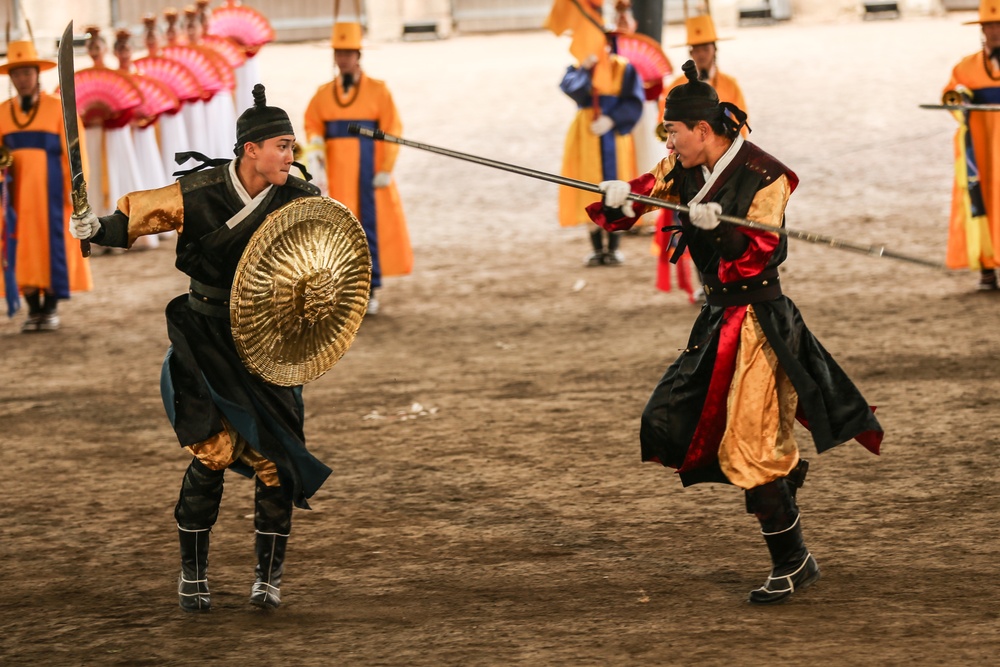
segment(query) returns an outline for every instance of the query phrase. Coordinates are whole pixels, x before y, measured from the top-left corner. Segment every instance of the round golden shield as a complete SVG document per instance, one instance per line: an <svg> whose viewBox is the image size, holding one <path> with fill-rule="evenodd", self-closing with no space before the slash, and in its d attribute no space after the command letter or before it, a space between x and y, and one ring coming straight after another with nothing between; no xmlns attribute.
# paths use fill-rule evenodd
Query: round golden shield
<svg viewBox="0 0 1000 667"><path fill-rule="evenodd" d="M342 204L327 197L308 197L295 200L270 214L253 235L240 260L231 292L230 312L233 337L239 354L248 369L268 382L281 386L293 386L307 383L323 375L344 355L353 341L367 308L371 279L371 260L365 233L357 218Z"/></svg>

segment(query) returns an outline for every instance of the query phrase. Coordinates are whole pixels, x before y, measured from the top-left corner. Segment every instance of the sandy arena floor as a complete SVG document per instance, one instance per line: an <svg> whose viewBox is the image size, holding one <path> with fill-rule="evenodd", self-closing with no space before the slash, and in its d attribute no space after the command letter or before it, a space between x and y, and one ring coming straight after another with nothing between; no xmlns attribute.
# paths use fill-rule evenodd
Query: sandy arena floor
<svg viewBox="0 0 1000 667"><path fill-rule="evenodd" d="M353 348L333 370L305 389L309 446L336 471L306 512L296 512L280 611L263 615L246 604L253 573L252 483L232 475L213 540L210 574L216 609L204 617L182 614L176 603L177 549L172 510L188 458L178 447L160 404L157 375L167 345L162 307L187 287L168 248L93 259L96 289L63 304L63 330L51 335L20 335L21 316L0 323L0 431L4 445L0 663L12 665L681 665L981 665L995 660L1000 644L996 545L999 538L998 293L975 293L973 273L948 273L793 241L782 280L812 329L876 406L887 435L880 458L851 443L817 457L800 497L807 541L824 571L820 584L778 608L751 608L744 599L769 571L767 551L737 489L711 484L683 490L670 470L638 461L638 419L650 389L684 343L696 311L679 292L656 292L648 236L625 236L626 266L585 269L586 230L557 228L555 185L404 147L396 169L417 257L414 275L387 280L382 314L365 320ZM955 61L979 47L978 27L959 25L969 14L942 18L743 28L720 48L721 65L744 85L756 142L794 168L803 182L788 208L788 226L942 260L950 193L952 118L916 105L936 101ZM557 88L568 59L567 40L536 32L371 46L362 63L394 91L410 139L556 173L573 107ZM267 46L259 57L271 103L284 106L299 124L308 98L333 70L326 44ZM684 49L668 51L679 71ZM673 26L664 41L683 39Z"/></svg>

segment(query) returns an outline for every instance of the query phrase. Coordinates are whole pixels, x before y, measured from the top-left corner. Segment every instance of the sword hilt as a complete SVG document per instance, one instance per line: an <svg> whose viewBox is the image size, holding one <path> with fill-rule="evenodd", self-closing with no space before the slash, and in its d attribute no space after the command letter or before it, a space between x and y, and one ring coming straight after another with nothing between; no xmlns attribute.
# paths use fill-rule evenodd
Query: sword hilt
<svg viewBox="0 0 1000 667"><path fill-rule="evenodd" d="M79 179L79 183L75 185L71 193L71 197L74 214L78 215L84 215L90 211L90 207L87 197L86 183L84 179ZM85 239L80 239L81 256L88 257L91 255L91 244L89 240Z"/></svg>

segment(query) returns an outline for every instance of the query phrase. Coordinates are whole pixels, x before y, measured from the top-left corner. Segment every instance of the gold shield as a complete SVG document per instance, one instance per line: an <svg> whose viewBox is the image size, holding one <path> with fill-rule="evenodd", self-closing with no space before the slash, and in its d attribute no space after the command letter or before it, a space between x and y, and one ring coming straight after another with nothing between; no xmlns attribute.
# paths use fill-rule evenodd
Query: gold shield
<svg viewBox="0 0 1000 667"><path fill-rule="evenodd" d="M231 290L230 311L233 337L240 357L251 372L270 383L281 386L293 386L307 383L323 375L345 354L353 341L367 308L371 281L371 260L365 233L357 218L342 204L327 197L307 197L295 200L270 214L254 234L242 255Z"/></svg>

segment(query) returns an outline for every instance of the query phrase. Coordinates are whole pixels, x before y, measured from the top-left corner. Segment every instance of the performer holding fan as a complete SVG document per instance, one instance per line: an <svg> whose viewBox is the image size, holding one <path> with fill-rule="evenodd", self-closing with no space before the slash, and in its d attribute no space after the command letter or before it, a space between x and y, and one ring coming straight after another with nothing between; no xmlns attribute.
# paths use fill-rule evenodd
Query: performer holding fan
<svg viewBox="0 0 1000 667"><path fill-rule="evenodd" d="M175 161L175 154L193 150L183 108L192 103L201 104L204 93L194 74L183 64L160 55L162 49L156 23L156 15L148 14L143 17L146 32L145 41L148 51L146 56L133 62L135 71L147 79L163 83L178 100L179 105L176 111L164 111L159 117L160 158L164 173L169 179L178 167Z"/></svg>
<svg viewBox="0 0 1000 667"><path fill-rule="evenodd" d="M255 84L260 83L259 65L256 57L263 46L273 41L275 37L274 30L265 16L256 10L240 3L239 0L226 0L224 6L214 9L206 31L208 35L229 38L241 45L246 56L244 64L236 68L236 87L234 93L236 100L236 109L248 108L252 103L251 91Z"/></svg>
<svg viewBox="0 0 1000 667"><path fill-rule="evenodd" d="M91 169L88 184L88 199L98 214L106 214L112 211L119 197L140 187L143 182L130 126L143 100L141 92L127 75L106 65L107 44L98 26L90 26L88 30L87 48L94 66L75 72L76 102L78 112L83 120ZM154 248L158 246L157 237L142 240L141 248Z"/></svg>

